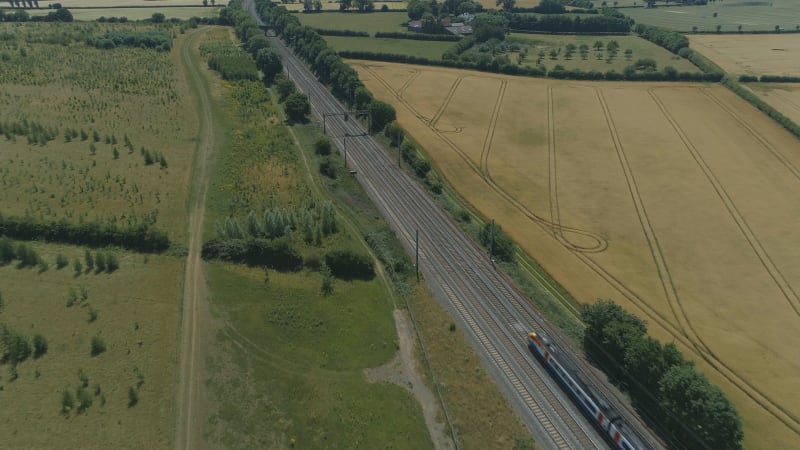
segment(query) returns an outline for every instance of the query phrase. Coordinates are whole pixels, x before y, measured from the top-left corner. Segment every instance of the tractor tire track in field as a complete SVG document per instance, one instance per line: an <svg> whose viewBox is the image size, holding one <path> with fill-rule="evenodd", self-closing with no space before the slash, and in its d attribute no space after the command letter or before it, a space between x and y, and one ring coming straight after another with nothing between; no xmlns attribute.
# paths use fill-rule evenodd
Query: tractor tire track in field
<svg viewBox="0 0 800 450"><path fill-rule="evenodd" d="M700 91L708 98L735 120L736 120L740 127L748 132L752 136L767 150L790 172L793 174L796 179L800 180L800 170L784 157L775 147L770 144L768 140L759 133L744 120L731 108L711 92L709 88L705 88Z"/></svg>
<svg viewBox="0 0 800 450"><path fill-rule="evenodd" d="M554 227L563 232L574 233L594 240L597 244L591 247L579 247L565 240L561 243L574 252L589 253L603 252L607 247L607 241L597 234L587 231L557 224L532 212L510 194L491 179L483 174L480 167L456 144L424 117L410 102L398 95L395 90L373 70L365 65L361 65L368 72L412 114L423 123L427 124L428 128L462 159L473 171L482 177L489 187L501 196L525 216L552 235ZM439 108L443 111L446 108Z"/></svg>
<svg viewBox="0 0 800 450"><path fill-rule="evenodd" d="M773 280L793 309L799 315L797 305L798 300L795 292L787 282L749 226L722 184L677 122L651 87L648 91L651 97L675 131L713 188L737 226L765 269ZM765 410L797 434L800 435L800 418L791 413L763 392L754 384L744 378L709 350L699 355L724 377ZM708 349L700 336L692 330L698 342Z"/></svg>
<svg viewBox="0 0 800 450"><path fill-rule="evenodd" d="M454 95L464 78L464 76L459 76L452 84L442 103L428 123L430 127L435 127L443 114L451 102Z"/></svg>
<svg viewBox="0 0 800 450"><path fill-rule="evenodd" d="M421 75L421 71L417 70L418 69L413 69L413 71L411 75L408 80L406 80L397 92L398 96L402 96L409 86Z"/></svg>
<svg viewBox="0 0 800 450"><path fill-rule="evenodd" d="M192 450L204 447L202 427L205 423L205 417L198 417L198 411L193 409L197 400L200 396L196 377L204 371L197 369L204 365L202 346L199 342L197 329L210 321L208 310L206 285L200 256L207 190L209 185L208 160L213 150L214 136L213 120L209 96L206 91L202 76L192 60L191 51L198 37L205 33L208 29L198 29L185 38L180 50L182 63L185 67L188 80L197 98L198 106L199 124L192 176L193 183L189 206L189 240L184 283L184 292L182 312L180 367L175 444L176 450Z"/></svg>
<svg viewBox="0 0 800 450"><path fill-rule="evenodd" d="M640 225L656 268L663 291L674 317L677 321L679 330L682 335L688 337L687 330L691 329L691 325L681 303L664 254L657 235L648 215L646 207L631 166L624 149L608 105L600 88L594 88L602 109L612 142L616 152ZM699 352L707 350L698 348Z"/></svg>
<svg viewBox="0 0 800 450"><path fill-rule="evenodd" d="M488 160L500 112L507 85L507 80L501 79L501 84L497 96L490 121L484 141L480 160L481 174L485 177L491 180L491 177L488 166Z"/></svg>

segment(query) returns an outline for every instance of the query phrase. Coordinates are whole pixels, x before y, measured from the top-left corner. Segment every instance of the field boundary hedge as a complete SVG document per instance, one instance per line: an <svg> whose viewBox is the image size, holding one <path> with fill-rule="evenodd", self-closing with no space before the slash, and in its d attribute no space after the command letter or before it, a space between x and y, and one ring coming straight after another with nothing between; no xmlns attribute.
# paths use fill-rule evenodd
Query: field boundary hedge
<svg viewBox="0 0 800 450"><path fill-rule="evenodd" d="M777 122L797 138L800 139L800 126L795 122L777 110L748 89L729 77L725 77L722 81L722 84L746 101L760 110L768 116Z"/></svg>
<svg viewBox="0 0 800 450"><path fill-rule="evenodd" d="M72 224L63 219L58 221L45 221L37 220L31 217L17 217L0 213L0 234L19 240L41 240L94 247L117 246L137 251L158 253L166 250L171 246L167 233L146 222L126 227L120 227L112 223L85 222L78 224Z"/></svg>
<svg viewBox="0 0 800 450"><path fill-rule="evenodd" d="M431 41L450 41L454 42L459 41L463 38L457 35L445 34L410 33L398 32L376 32L374 37L377 38L401 39Z"/></svg>
<svg viewBox="0 0 800 450"><path fill-rule="evenodd" d="M359 37L370 37L369 33L364 31L346 30L329 29L313 28L319 35L326 36L336 36Z"/></svg>

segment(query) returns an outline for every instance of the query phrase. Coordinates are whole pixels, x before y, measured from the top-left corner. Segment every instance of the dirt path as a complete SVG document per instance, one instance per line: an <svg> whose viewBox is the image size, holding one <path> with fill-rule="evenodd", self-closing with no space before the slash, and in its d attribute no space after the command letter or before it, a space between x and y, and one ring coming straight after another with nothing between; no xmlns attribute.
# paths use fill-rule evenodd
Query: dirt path
<svg viewBox="0 0 800 450"><path fill-rule="evenodd" d="M365 369L365 375L370 382L391 382L409 390L422 407L425 421L436 450L449 450L455 448L452 439L447 435L445 424L437 419L439 411L439 404L435 395L424 383L419 372L415 355L416 338L409 317L405 311L396 309L394 315L399 341L399 350L396 356L387 364L375 368Z"/></svg>
<svg viewBox="0 0 800 450"><path fill-rule="evenodd" d="M202 408L198 407L204 400L205 396L198 375L204 373L204 352L203 337L209 333L198 334L197 329L204 330L210 325L211 321L207 298L207 290L200 256L206 197L209 181L207 170L208 160L213 149L214 137L210 100L202 76L193 62L191 52L198 38L209 30L205 28L194 31L184 40L180 51L183 64L193 92L197 100L199 123L195 156L195 164L192 174L193 183L189 209L189 239L184 286L179 388L175 442L175 449L198 449L206 446L203 436L203 426L205 419Z"/></svg>

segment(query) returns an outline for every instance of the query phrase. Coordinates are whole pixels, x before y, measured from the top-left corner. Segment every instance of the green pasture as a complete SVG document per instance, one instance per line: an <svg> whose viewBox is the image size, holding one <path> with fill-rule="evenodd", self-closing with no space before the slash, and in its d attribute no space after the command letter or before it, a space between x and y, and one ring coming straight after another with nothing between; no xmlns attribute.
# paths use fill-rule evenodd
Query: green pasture
<svg viewBox="0 0 800 450"><path fill-rule="evenodd" d="M327 13L305 14L299 14L298 17L303 25L323 29L367 31L372 36L376 32L404 32L408 29L400 24L409 20L407 13L403 12L371 13L362 14L354 13L325 12Z"/></svg>
<svg viewBox="0 0 800 450"><path fill-rule="evenodd" d="M0 432L3 448L123 448L133 446L145 448L171 448L175 409L175 390L177 351L176 327L180 324L180 304L184 266L181 259L168 256L139 254L113 249L91 249L94 259L98 252L116 254L120 268L112 273L87 269L84 247L27 242L27 246L35 251L48 266L47 270L37 267L19 268L16 260L0 266L0 293L3 305L0 309L0 322L30 339L39 333L47 340L48 351L39 358L30 357L16 366L13 377L10 363L0 363ZM79 407L80 371L87 377L85 390L91 405L81 412ZM95 336L105 342L106 350L97 356L91 356L90 343ZM74 406L66 412L61 408L64 391L69 391L75 400ZM59 270L56 264L57 255L62 255L70 263ZM138 403L130 406L129 391L132 387L137 391ZM67 306L71 290L77 299L72 306ZM82 270L76 273L73 263L80 260Z"/></svg>
<svg viewBox="0 0 800 450"><path fill-rule="evenodd" d="M644 39L634 36L590 36L529 34L512 33L507 37L507 42L520 44L523 48L527 48L528 55L523 59L523 64L536 67L540 52L544 52L544 56L541 61L548 69L553 69L557 65L563 65L567 70L578 69L585 71L594 70L605 72L609 70L615 70L620 72L627 66L633 64L640 59L650 58L656 61L658 70L666 66L672 66L680 72L698 72L697 67L687 60L676 55ZM577 49L571 58L566 58L566 47L570 44L577 46L585 45L589 48L585 60ZM615 41L620 45L617 55L611 58L606 46L611 41ZM512 62L516 62L519 52L513 52L508 55ZM595 50L594 46L596 42L600 42L603 46L602 50ZM550 53L553 49L558 53L554 59ZM625 54L626 50L631 50L630 56Z"/></svg>
<svg viewBox="0 0 800 450"><path fill-rule="evenodd" d="M324 36L325 39L332 48L337 51L347 50L352 51L367 51L381 53L387 53L418 56L433 60L437 60L441 59L443 53L454 46L456 42L444 42L398 39L331 36Z"/></svg>
<svg viewBox="0 0 800 450"><path fill-rule="evenodd" d="M661 6L650 9L640 8L622 8L618 10L629 16L639 23L664 27L686 32L699 31L714 32L719 24L722 32L737 32L740 25L743 31L774 31L777 25L787 30L795 30L800 24L800 4L794 0L726 0L724 1L710 2L706 5L698 6ZM620 0L619 6L633 5L633 0ZM636 5L642 5L643 1L637 0Z"/></svg>
<svg viewBox="0 0 800 450"><path fill-rule="evenodd" d="M420 407L407 391L398 386L384 383L370 384L364 380L362 369L386 363L397 350L390 306L380 281L346 283L337 281L334 295L323 298L319 292L319 274L307 272L295 274L273 273L265 285L262 270L214 263L207 266L213 304L225 324L218 334L220 350L211 361L210 389L220 403L217 413L210 417L211 441L229 448L251 448L255 443L262 448L290 448L295 441L297 446L307 448L430 448L432 444L422 419Z"/></svg>

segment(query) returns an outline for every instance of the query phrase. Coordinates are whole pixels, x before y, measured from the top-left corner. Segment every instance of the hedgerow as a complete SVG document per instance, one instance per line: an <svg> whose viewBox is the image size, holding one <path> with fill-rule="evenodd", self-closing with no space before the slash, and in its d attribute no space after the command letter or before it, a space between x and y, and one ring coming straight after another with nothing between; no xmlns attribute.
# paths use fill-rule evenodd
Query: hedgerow
<svg viewBox="0 0 800 450"><path fill-rule="evenodd" d="M165 32L159 31L151 31L141 32L126 30L117 30L107 32L100 36L94 36L87 39L86 43L88 45L103 49L111 49L121 46L145 48L151 48L160 51L170 51L172 44L172 35Z"/></svg>
<svg viewBox="0 0 800 450"><path fill-rule="evenodd" d="M70 223L65 220L53 221L42 220L31 217L17 217L0 213L0 234L16 239L25 240L42 240L95 247L116 246L146 252L161 252L167 250L171 243L165 231L155 228L153 222L143 221L125 226L119 226L113 223L105 222L87 222L75 224Z"/></svg>

